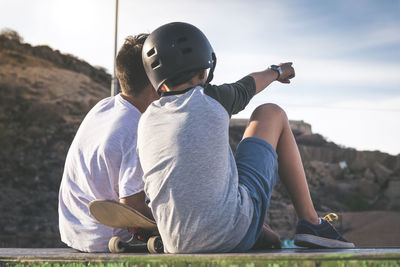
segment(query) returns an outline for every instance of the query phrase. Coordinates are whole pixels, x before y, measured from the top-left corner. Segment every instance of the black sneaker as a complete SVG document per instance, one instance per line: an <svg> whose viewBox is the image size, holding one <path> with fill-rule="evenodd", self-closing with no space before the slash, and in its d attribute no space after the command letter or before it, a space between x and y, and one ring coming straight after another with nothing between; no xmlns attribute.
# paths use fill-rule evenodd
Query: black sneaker
<svg viewBox="0 0 400 267"><path fill-rule="evenodd" d="M338 219L337 215L333 213L330 213L323 218L321 224L315 225L305 220L300 220L297 224L295 237L294 242L295 245L300 247L317 248L354 248L355 245L341 236L330 223Z"/></svg>

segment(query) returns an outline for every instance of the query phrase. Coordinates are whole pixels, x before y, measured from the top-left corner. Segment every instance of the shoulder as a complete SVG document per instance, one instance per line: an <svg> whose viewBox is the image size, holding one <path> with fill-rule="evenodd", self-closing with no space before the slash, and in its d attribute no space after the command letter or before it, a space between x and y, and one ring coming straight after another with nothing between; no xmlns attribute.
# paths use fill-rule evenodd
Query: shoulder
<svg viewBox="0 0 400 267"><path fill-rule="evenodd" d="M220 85L213 85L207 84L204 89L204 93L218 101L221 105L225 107L229 115L235 114L244 109L247 104L254 95L255 95L256 89L254 78L250 76L246 76L234 83L227 83Z"/></svg>
<svg viewBox="0 0 400 267"><path fill-rule="evenodd" d="M225 83L220 85L216 85L206 84L204 87L206 94L211 94L215 92L215 91L219 91L234 90L240 88L245 89L250 91L254 90L255 93L255 81L253 77L251 76L246 76L241 79L233 83Z"/></svg>

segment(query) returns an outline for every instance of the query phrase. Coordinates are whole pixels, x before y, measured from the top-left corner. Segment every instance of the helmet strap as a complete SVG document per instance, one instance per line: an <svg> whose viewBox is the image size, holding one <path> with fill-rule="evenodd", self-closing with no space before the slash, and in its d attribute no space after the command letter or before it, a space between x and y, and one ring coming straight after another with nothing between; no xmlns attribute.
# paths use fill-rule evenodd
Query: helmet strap
<svg viewBox="0 0 400 267"><path fill-rule="evenodd" d="M207 83L211 82L211 79L212 81L214 75L213 74L216 66L217 60L215 53L213 51L212 55L213 65L210 70L206 81L205 83L207 84Z"/></svg>

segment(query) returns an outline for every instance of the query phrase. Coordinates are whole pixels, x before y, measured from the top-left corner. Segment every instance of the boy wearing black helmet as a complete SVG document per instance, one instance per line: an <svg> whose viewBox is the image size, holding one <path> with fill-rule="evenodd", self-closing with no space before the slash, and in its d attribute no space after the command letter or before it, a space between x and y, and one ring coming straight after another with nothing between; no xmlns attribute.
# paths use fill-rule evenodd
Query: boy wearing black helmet
<svg viewBox="0 0 400 267"><path fill-rule="evenodd" d="M291 63L273 65L264 71L252 73L235 83L218 86L209 85L216 63L216 56L205 35L193 25L178 22L164 25L150 34L143 47L142 56L145 69L151 83L161 96L160 100L153 102L142 116L138 127L138 152L144 173L145 191L150 200L150 205L164 243L165 252L170 253L245 251L255 247L280 247L279 239L267 226L263 226L272 190L279 176L288 189L300 220L296 232L296 243L303 246L350 247L355 246L341 237L327 220L319 219L312 203L300 157L285 112L278 106L271 104L261 105L253 113L234 157L229 146L228 128L230 116L242 110L254 95L276 80L288 84L295 74Z"/></svg>

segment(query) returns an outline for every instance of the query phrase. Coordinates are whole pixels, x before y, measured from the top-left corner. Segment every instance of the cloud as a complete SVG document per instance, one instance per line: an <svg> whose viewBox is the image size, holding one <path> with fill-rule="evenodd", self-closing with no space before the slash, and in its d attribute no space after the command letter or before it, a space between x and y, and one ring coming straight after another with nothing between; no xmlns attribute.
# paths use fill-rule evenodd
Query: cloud
<svg viewBox="0 0 400 267"><path fill-rule="evenodd" d="M372 85L379 87L391 86L389 87L398 86L400 90L400 63L386 63L384 66L375 64L375 62L363 62L339 60L332 60L328 59L322 60L299 59L298 62L299 73L298 78L299 81L307 81L321 83L325 83L333 85L343 84L351 85L356 84L368 84L368 88Z"/></svg>
<svg viewBox="0 0 400 267"><path fill-rule="evenodd" d="M287 61L293 61L296 72L296 77L294 81L298 83L341 85L349 86L366 84L368 88L372 86L385 87L393 87L397 86L400 91L400 63L386 63L383 65L379 65L374 62L337 59L338 60L319 58L321 59L307 58L294 58L282 57L278 54L236 53L226 53L222 52L217 54L220 59L218 63L219 65L216 71L216 76L219 81L226 80L231 81L237 79L246 74L264 69L271 64ZM219 74L223 77L218 77Z"/></svg>

